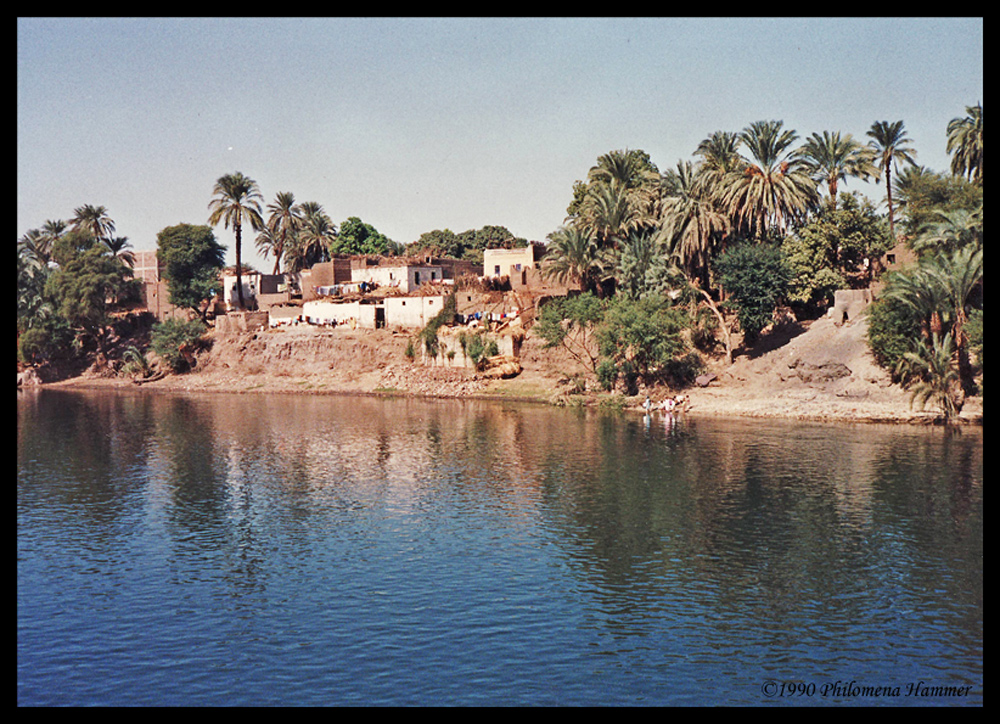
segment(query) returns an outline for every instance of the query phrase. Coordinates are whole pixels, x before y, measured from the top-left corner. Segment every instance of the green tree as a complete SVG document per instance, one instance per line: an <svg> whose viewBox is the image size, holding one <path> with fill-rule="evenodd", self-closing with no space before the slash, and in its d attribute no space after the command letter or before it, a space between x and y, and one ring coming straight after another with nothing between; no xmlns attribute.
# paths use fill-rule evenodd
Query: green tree
<svg viewBox="0 0 1000 724"><path fill-rule="evenodd" d="M960 412L963 405L959 377L952 363L954 348L950 334L946 334L943 339L935 334L931 340L918 340L915 350L905 355L912 368L919 376L919 380L912 389L911 404L918 403L922 410L928 401L935 401L944 416L946 422L951 422Z"/></svg>
<svg viewBox="0 0 1000 724"><path fill-rule="evenodd" d="M225 262L225 248L218 243L210 226L197 226L186 223L164 228L157 236L157 256L166 277L171 305L195 310L204 319L207 310L202 303L213 296L219 287L218 279Z"/></svg>
<svg viewBox="0 0 1000 724"><path fill-rule="evenodd" d="M340 225L339 233L330 245L329 250L331 254L388 255L395 247L394 242L376 229L371 224L367 224L357 217L350 217Z"/></svg>
<svg viewBox="0 0 1000 724"><path fill-rule="evenodd" d="M872 139L868 145L876 152L875 164L879 171L876 182L885 176L890 234L894 243L896 239L892 193L892 171L901 161L916 166L916 152L911 145L902 120L894 122L875 121L867 134Z"/></svg>
<svg viewBox="0 0 1000 724"><path fill-rule="evenodd" d="M689 275L699 278L706 287L709 282L708 275L710 260L720 249L724 239L732 230L729 217L722 211L712 194L709 178L711 172L705 164L697 168L689 162L678 162L676 170L668 169L663 176L663 197L661 201L660 222L658 237Z"/></svg>
<svg viewBox="0 0 1000 724"><path fill-rule="evenodd" d="M266 226L258 236L256 240L257 249L265 258L272 254L276 260L272 273L276 275L280 273L280 265L285 253L286 247L293 243L295 238L302 226L302 215L301 208L295 204L294 195L290 192L278 192L273 202L266 207L269 214Z"/></svg>
<svg viewBox="0 0 1000 724"><path fill-rule="evenodd" d="M818 197L816 186L802 160L793 155L791 148L798 136L793 130L782 130L783 121L760 121L752 124L740 133L742 144L749 153L744 171L729 174L725 183L724 200L737 228L752 237L763 238L772 227L784 234L790 222L801 218L814 204Z"/></svg>
<svg viewBox="0 0 1000 724"><path fill-rule="evenodd" d="M59 268L52 271L45 284L44 295L52 300L55 313L86 334L92 335L100 344L103 329L108 323L107 312L108 300L131 296L135 285L130 268L114 256L87 231L81 230L66 234L57 246Z"/></svg>
<svg viewBox="0 0 1000 724"><path fill-rule="evenodd" d="M189 320L170 319L153 326L151 334L151 345L154 351L166 364L173 372L182 372L190 368L193 353L205 332L205 326L199 319Z"/></svg>
<svg viewBox="0 0 1000 724"><path fill-rule="evenodd" d="M977 105L966 107L967 116L952 119L947 125L947 152L952 155L951 170L954 175L966 177L981 187L983 183L983 106L979 102Z"/></svg>
<svg viewBox="0 0 1000 724"><path fill-rule="evenodd" d="M722 284L729 296L727 303L736 308L738 319L747 345L753 344L765 326L771 322L775 308L786 293L791 279L791 271L780 249L772 245L743 243L728 250L719 257L716 263L716 269Z"/></svg>
<svg viewBox="0 0 1000 724"><path fill-rule="evenodd" d="M214 197L209 204L210 215L207 222L213 227L222 222L227 229L232 226L236 237L235 254L236 284L239 308L246 309L242 284L242 229L244 222L249 223L253 230L260 231L264 225L261 213L262 196L255 181L240 172L220 176L213 188Z"/></svg>
<svg viewBox="0 0 1000 724"><path fill-rule="evenodd" d="M905 354L913 351L916 340L920 339L923 322L921 314L915 307L896 297L884 295L872 303L867 310L868 326L866 334L868 344L877 363L890 372L896 381L907 382L912 373Z"/></svg>
<svg viewBox="0 0 1000 724"><path fill-rule="evenodd" d="M296 273L309 268L315 264L330 261L329 249L336 240L337 228L322 206L316 202L305 202L299 206L302 217L302 224L292 243L285 249L286 265L288 271Z"/></svg>
<svg viewBox="0 0 1000 724"><path fill-rule="evenodd" d="M850 176L865 179L877 177L877 170L873 163L873 154L871 149L858 142L849 134L842 137L840 133L825 131L821 134L814 132L794 154L801 158L817 183L827 183L830 202L835 203L838 197L838 186Z"/></svg>
<svg viewBox="0 0 1000 724"><path fill-rule="evenodd" d="M590 372L595 374L599 357L599 347L594 331L603 318L603 307L600 299L589 291L579 295L555 298L543 304L538 320L531 330L545 340L545 348L561 347Z"/></svg>
<svg viewBox="0 0 1000 724"><path fill-rule="evenodd" d="M782 250L792 271L789 289L789 299L800 304L817 305L832 301L833 290L847 287L864 288L870 285L875 264L891 247L892 242L884 221L877 213L871 201L855 193L841 193L838 205L825 205L807 222L782 242Z"/></svg>
<svg viewBox="0 0 1000 724"><path fill-rule="evenodd" d="M972 211L966 209L936 210L931 221L924 226L912 242L912 248L919 253L940 252L950 253L966 246L982 248L983 240L983 208Z"/></svg>
<svg viewBox="0 0 1000 724"><path fill-rule="evenodd" d="M929 225L940 222L939 213L960 210L975 212L983 206L983 189L961 177L936 173L925 167L917 166L908 166L895 176L893 186L893 197L896 210L900 214L904 233L911 237L917 236Z"/></svg>
<svg viewBox="0 0 1000 724"><path fill-rule="evenodd" d="M598 367L598 375L606 387L618 379L622 379L629 394L635 394L638 380L652 381L667 370L674 357L685 349L681 333L685 326L685 316L682 310L672 307L666 298L648 297L636 300L623 296L617 296L609 301L602 321L597 330L597 337L602 360Z"/></svg>
<svg viewBox="0 0 1000 724"><path fill-rule="evenodd" d="M577 283L586 291L600 291L600 282L608 268L608 256L599 248L594 235L576 226L571 225L560 228L548 236L548 247L542 272L546 277L555 279L562 283L569 281Z"/></svg>
<svg viewBox="0 0 1000 724"><path fill-rule="evenodd" d="M74 216L70 221L72 229L85 231L98 240L109 239L115 230L115 225L104 206L95 206L87 204L75 209Z"/></svg>

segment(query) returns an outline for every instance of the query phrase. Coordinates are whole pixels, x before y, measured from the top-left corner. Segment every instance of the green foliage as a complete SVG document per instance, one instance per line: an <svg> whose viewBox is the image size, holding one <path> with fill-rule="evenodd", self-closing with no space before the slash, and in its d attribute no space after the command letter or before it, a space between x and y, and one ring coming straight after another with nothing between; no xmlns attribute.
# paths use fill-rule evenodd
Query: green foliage
<svg viewBox="0 0 1000 724"><path fill-rule="evenodd" d="M941 212L947 213L958 210L973 211L983 205L983 187L960 177L937 173L923 167L910 167L897 177L895 184L894 191L902 217L902 226L905 233L911 237L916 235L929 224L934 223Z"/></svg>
<svg viewBox="0 0 1000 724"><path fill-rule="evenodd" d="M468 230L457 234L449 229L431 231L423 233L416 242L409 245L407 249L411 253L426 252L439 256L454 258L461 258L481 262L483 258L483 250L497 248L507 249L524 247L528 245L527 239L516 237L504 226L487 225L478 230Z"/></svg>
<svg viewBox="0 0 1000 724"><path fill-rule="evenodd" d="M203 323L199 320L182 321L177 319L171 319L153 326L151 337L151 346L158 356L175 372L184 372L188 367L188 362L182 350L196 346L201 339L206 329Z"/></svg>
<svg viewBox="0 0 1000 724"><path fill-rule="evenodd" d="M350 217L341 224L338 235L331 240L329 250L331 254L338 254L387 255L395 252L399 245L394 242L376 229L370 224L363 222L359 217Z"/></svg>
<svg viewBox="0 0 1000 724"><path fill-rule="evenodd" d="M823 205L809 222L784 240L781 247L792 273L788 291L789 301L814 308L828 306L832 301L833 291L839 288L862 288L868 285L870 265L892 247L892 242L886 225L870 201L855 194L842 193L837 206Z"/></svg>
<svg viewBox="0 0 1000 724"><path fill-rule="evenodd" d="M964 397L960 393L961 386L957 369L952 365L952 358L955 352L951 334L946 334L943 339L934 334L929 345L926 340L919 340L913 352L906 353L906 359L921 379L913 388L911 396L911 407L915 402L922 410L928 401L933 401L944 415L946 421L950 421L959 414Z"/></svg>
<svg viewBox="0 0 1000 724"><path fill-rule="evenodd" d="M546 348L561 346L575 359L591 371L595 373L599 351L594 330L603 317L602 303L593 293L587 292L576 296L553 299L544 304L532 330L545 340Z"/></svg>
<svg viewBox="0 0 1000 724"><path fill-rule="evenodd" d="M867 308L868 322L867 338L869 346L877 363L892 373L895 380L900 381L909 377L909 366L904 355L912 351L914 343L920 336L922 321L914 307L898 299L891 297L882 297Z"/></svg>
<svg viewBox="0 0 1000 724"><path fill-rule="evenodd" d="M18 357L20 361L30 364L36 364L46 361L60 359L71 359L77 354L78 347L75 343L76 332L67 321L57 316L47 316L37 324L18 335Z"/></svg>
<svg viewBox="0 0 1000 724"><path fill-rule="evenodd" d="M124 364L121 370L121 374L128 376L148 377L151 371L150 365L144 353L135 346L131 345L122 352L122 359Z"/></svg>
<svg viewBox="0 0 1000 724"><path fill-rule="evenodd" d="M218 288L218 276L225 263L225 247L218 243L211 227L186 224L165 227L157 236L157 255L167 281L170 301L173 305L198 311L205 300L213 296Z"/></svg>
<svg viewBox="0 0 1000 724"><path fill-rule="evenodd" d="M106 313L108 300L127 296L134 293L131 269L120 260L112 256L90 236L89 244L83 236L70 233L58 242L60 266L50 274L45 284L44 295L52 300L55 312L72 325L92 333L107 324ZM71 237L76 237L82 243L61 243Z"/></svg>
<svg viewBox="0 0 1000 724"><path fill-rule="evenodd" d="M791 277L791 271L780 249L773 246L761 244L754 245L743 243L725 252L716 262L716 272L723 287L729 295L727 302L736 308L739 322L744 334L745 341L750 345L754 342L762 329L770 323L776 306L786 293Z"/></svg>
<svg viewBox="0 0 1000 724"><path fill-rule="evenodd" d="M979 309L973 309L969 315L969 320L965 329L969 342L969 350L976 358L976 364L981 372L983 368L983 310Z"/></svg>
<svg viewBox="0 0 1000 724"><path fill-rule="evenodd" d="M442 308L428 323L417 336L423 341L426 353L432 357L437 357L440 351L438 339L439 327L453 323L457 310L457 302L454 292L446 298Z"/></svg>
<svg viewBox="0 0 1000 724"><path fill-rule="evenodd" d="M649 381L664 373L675 355L684 349L681 332L685 325L685 315L682 310L671 307L666 300L653 297L634 300L624 296L617 296L609 302L597 331L597 338L601 356L612 366L604 365L599 373L602 384L619 377L623 379L626 389L633 395L639 378Z"/></svg>

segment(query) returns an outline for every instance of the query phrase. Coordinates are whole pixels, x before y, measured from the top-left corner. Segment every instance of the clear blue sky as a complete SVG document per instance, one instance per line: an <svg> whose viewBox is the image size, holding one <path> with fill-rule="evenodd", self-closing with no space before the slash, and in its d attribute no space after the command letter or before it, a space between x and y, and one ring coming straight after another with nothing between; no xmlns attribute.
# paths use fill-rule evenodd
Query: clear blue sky
<svg viewBox="0 0 1000 724"><path fill-rule="evenodd" d="M613 149L642 148L662 170L690 159L698 142L716 130L738 131L757 120L779 119L802 136L830 129L863 139L874 120L903 120L923 166L947 172L946 124L983 98L983 18L732 18L485 18L215 19L19 18L17 26L17 236L49 219L69 219L80 204L105 205L122 235L138 250L154 249L157 232L176 223L206 223L212 186L219 176L238 170L257 180L267 203L281 190L323 205L336 224L356 215L398 242L409 243L428 230L448 228L457 233L489 224L505 226L518 236L540 241L562 224L575 180L584 178L598 156ZM244 259L266 271L271 265L255 256L251 232L244 240ZM849 180L847 187L881 198L884 188ZM233 231L219 227L215 230L233 262Z"/></svg>

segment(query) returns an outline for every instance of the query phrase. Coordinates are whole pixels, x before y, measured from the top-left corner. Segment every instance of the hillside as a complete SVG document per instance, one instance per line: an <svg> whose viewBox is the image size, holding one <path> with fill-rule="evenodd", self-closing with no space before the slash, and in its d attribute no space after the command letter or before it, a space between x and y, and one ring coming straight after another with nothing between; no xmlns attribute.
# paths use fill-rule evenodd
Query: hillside
<svg viewBox="0 0 1000 724"><path fill-rule="evenodd" d="M143 386L150 389L198 391L392 394L523 399L559 404L593 404L607 397L589 387L585 394L574 394L569 378L580 369L563 351L545 349L541 340L528 333L521 350L522 373L511 379L488 379L469 370L426 367L409 361L404 354L409 336L401 332L301 326L230 336L211 336L209 348L199 355L196 370L185 375L171 375ZM931 422L936 416L930 407L927 412L910 410L909 392L892 383L887 373L875 364L865 340L865 320L838 326L826 318L762 337L757 353L737 357L732 367L716 362L711 369L717 376L708 386L687 388L693 414L898 422ZM85 376L62 384L89 385L132 385L126 381ZM962 418L982 423L982 398L968 399ZM673 392L664 388L647 391L656 403ZM643 395L625 402L636 407Z"/></svg>

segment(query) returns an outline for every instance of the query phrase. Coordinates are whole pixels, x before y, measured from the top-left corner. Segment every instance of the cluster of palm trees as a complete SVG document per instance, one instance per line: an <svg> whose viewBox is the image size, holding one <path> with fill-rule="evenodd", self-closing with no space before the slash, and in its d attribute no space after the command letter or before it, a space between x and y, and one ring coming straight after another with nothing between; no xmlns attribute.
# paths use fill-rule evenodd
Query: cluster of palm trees
<svg viewBox="0 0 1000 724"><path fill-rule="evenodd" d="M868 132L868 144L837 132L814 133L797 146L798 134L778 121L756 121L737 133L717 131L702 141L695 150L696 162L683 161L661 174L645 153L637 150L613 151L599 158L572 207L566 223L549 236L549 275L574 281L599 292L622 284L623 264L635 266L634 258L666 259L704 287L708 285L711 260L733 239L762 240L784 236L822 202L822 185L828 190L827 203L836 203L838 188L850 178L886 181L889 223L893 225L892 172L900 163L915 164L915 154L902 122L876 121ZM981 176L981 112L980 108L979 171Z"/></svg>
<svg viewBox="0 0 1000 724"><path fill-rule="evenodd" d="M213 188L213 197L209 204L210 213L208 223L213 226L223 222L225 228L233 228L236 240L235 251L238 301L240 308L246 308L242 293L242 228L247 223L257 234L255 241L257 250L266 258L273 256L275 261L273 273L278 275L283 260L287 271L294 273L330 258L328 250L338 234L336 226L320 204L313 202L296 203L292 192L278 192L273 202L266 206L268 217L264 220L263 197L256 182L239 171L219 177Z"/></svg>
<svg viewBox="0 0 1000 724"><path fill-rule="evenodd" d="M106 207L87 204L74 209L74 216L67 221L61 220L48 220L39 228L28 230L18 241L19 257L23 254L32 259L34 263L46 264L51 261L54 247L57 241L70 231L83 231L93 237L110 255L115 256L130 266L134 264L135 256L128 238L114 236L115 224L109 215Z"/></svg>

